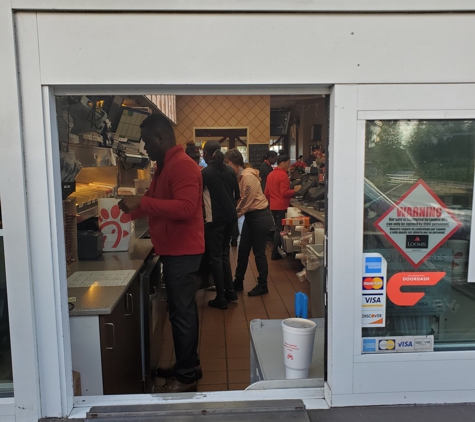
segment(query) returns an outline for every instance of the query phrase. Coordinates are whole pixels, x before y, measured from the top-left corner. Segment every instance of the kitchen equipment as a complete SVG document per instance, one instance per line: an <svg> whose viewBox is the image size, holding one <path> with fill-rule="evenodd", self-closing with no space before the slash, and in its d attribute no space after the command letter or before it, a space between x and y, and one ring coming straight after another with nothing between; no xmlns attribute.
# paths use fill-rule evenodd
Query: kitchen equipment
<svg viewBox="0 0 475 422"><path fill-rule="evenodd" d="M90 230L85 231L77 231L78 253L78 259L94 259L98 257L102 254L103 246L103 235L101 232Z"/></svg>

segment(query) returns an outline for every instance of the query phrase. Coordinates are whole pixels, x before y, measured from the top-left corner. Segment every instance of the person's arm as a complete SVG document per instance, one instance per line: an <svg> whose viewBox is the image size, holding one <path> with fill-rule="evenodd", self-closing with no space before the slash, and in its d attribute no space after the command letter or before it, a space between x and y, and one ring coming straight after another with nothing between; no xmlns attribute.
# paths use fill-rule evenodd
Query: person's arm
<svg viewBox="0 0 475 422"><path fill-rule="evenodd" d="M285 198L289 198L293 197L295 193L295 189L290 189L290 181L288 177L284 174L281 176L280 185L280 192L282 197Z"/></svg>
<svg viewBox="0 0 475 422"><path fill-rule="evenodd" d="M240 186L241 197L239 201L236 209L238 216L238 218L245 214L249 209L260 187L260 183L257 177L251 174L248 174L241 177Z"/></svg>
<svg viewBox="0 0 475 422"><path fill-rule="evenodd" d="M270 191L267 184L266 183L264 194L266 198L270 205Z"/></svg>
<svg viewBox="0 0 475 422"><path fill-rule="evenodd" d="M197 206L201 202L202 188L201 174L198 170L194 162L183 161L178 163L173 170L174 172L174 177L171 183L171 187L173 199L162 199L152 198L148 196L143 197L140 204L140 210L147 214L174 220L186 220L191 218L195 215Z"/></svg>
<svg viewBox="0 0 475 422"><path fill-rule="evenodd" d="M240 199L240 190L239 183L235 174L233 170L232 169L232 173L234 185L234 198L237 204Z"/></svg>

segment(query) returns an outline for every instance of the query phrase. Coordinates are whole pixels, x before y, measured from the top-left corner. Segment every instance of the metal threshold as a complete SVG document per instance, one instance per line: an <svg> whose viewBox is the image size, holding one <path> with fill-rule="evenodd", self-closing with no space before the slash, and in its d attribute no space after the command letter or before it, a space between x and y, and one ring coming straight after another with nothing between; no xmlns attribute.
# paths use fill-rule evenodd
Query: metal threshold
<svg viewBox="0 0 475 422"><path fill-rule="evenodd" d="M265 422L287 422L291 420L295 422L310 422L303 400L282 400L278 401L264 400L258 401L192 403L111 406L100 406L91 408L84 422L90 422L100 420L107 422L150 422L154 421L167 422L217 421L222 422L254 421Z"/></svg>

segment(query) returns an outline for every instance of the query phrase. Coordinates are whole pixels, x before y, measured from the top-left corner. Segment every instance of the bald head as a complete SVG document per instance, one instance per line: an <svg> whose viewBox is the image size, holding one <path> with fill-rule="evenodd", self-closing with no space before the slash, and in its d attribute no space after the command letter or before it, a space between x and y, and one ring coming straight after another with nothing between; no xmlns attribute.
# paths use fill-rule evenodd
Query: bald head
<svg viewBox="0 0 475 422"><path fill-rule="evenodd" d="M145 145L145 149L151 160L162 162L167 151L176 145L176 140L173 128L171 123L167 118L160 114L152 114L145 119L140 126L142 139Z"/></svg>

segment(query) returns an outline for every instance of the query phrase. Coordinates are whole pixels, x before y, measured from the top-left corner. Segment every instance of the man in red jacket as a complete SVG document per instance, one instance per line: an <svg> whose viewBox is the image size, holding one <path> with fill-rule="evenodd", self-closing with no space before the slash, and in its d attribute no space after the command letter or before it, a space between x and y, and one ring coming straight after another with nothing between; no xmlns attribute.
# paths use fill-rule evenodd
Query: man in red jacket
<svg viewBox="0 0 475 422"><path fill-rule="evenodd" d="M163 115L153 114L145 119L141 125L141 136L150 159L157 162L157 169L149 189L144 196L126 197L119 202L119 206L124 212L131 213L133 218L148 216L150 234L155 254L159 255L163 266L163 276L169 304L169 316L172 328L176 358L176 363L172 368L157 368L157 376L166 378L168 382L157 391L161 393L196 391L196 380L202 377L197 350L199 329L197 307L195 299L196 285L196 276L204 249L204 226L202 210L202 177L199 167L185 152L181 145L176 145L175 134L169 121Z"/></svg>
<svg viewBox="0 0 475 422"><path fill-rule="evenodd" d="M287 154L277 156L277 167L268 175L265 190L265 195L269 202L275 225L274 244L271 259L273 260L277 260L282 258L278 251L278 250L281 245L281 231L283 230L282 221L285 217L287 209L290 205L290 200L301 187L296 185L294 189L290 189L290 182L287 171L290 165L290 158Z"/></svg>

